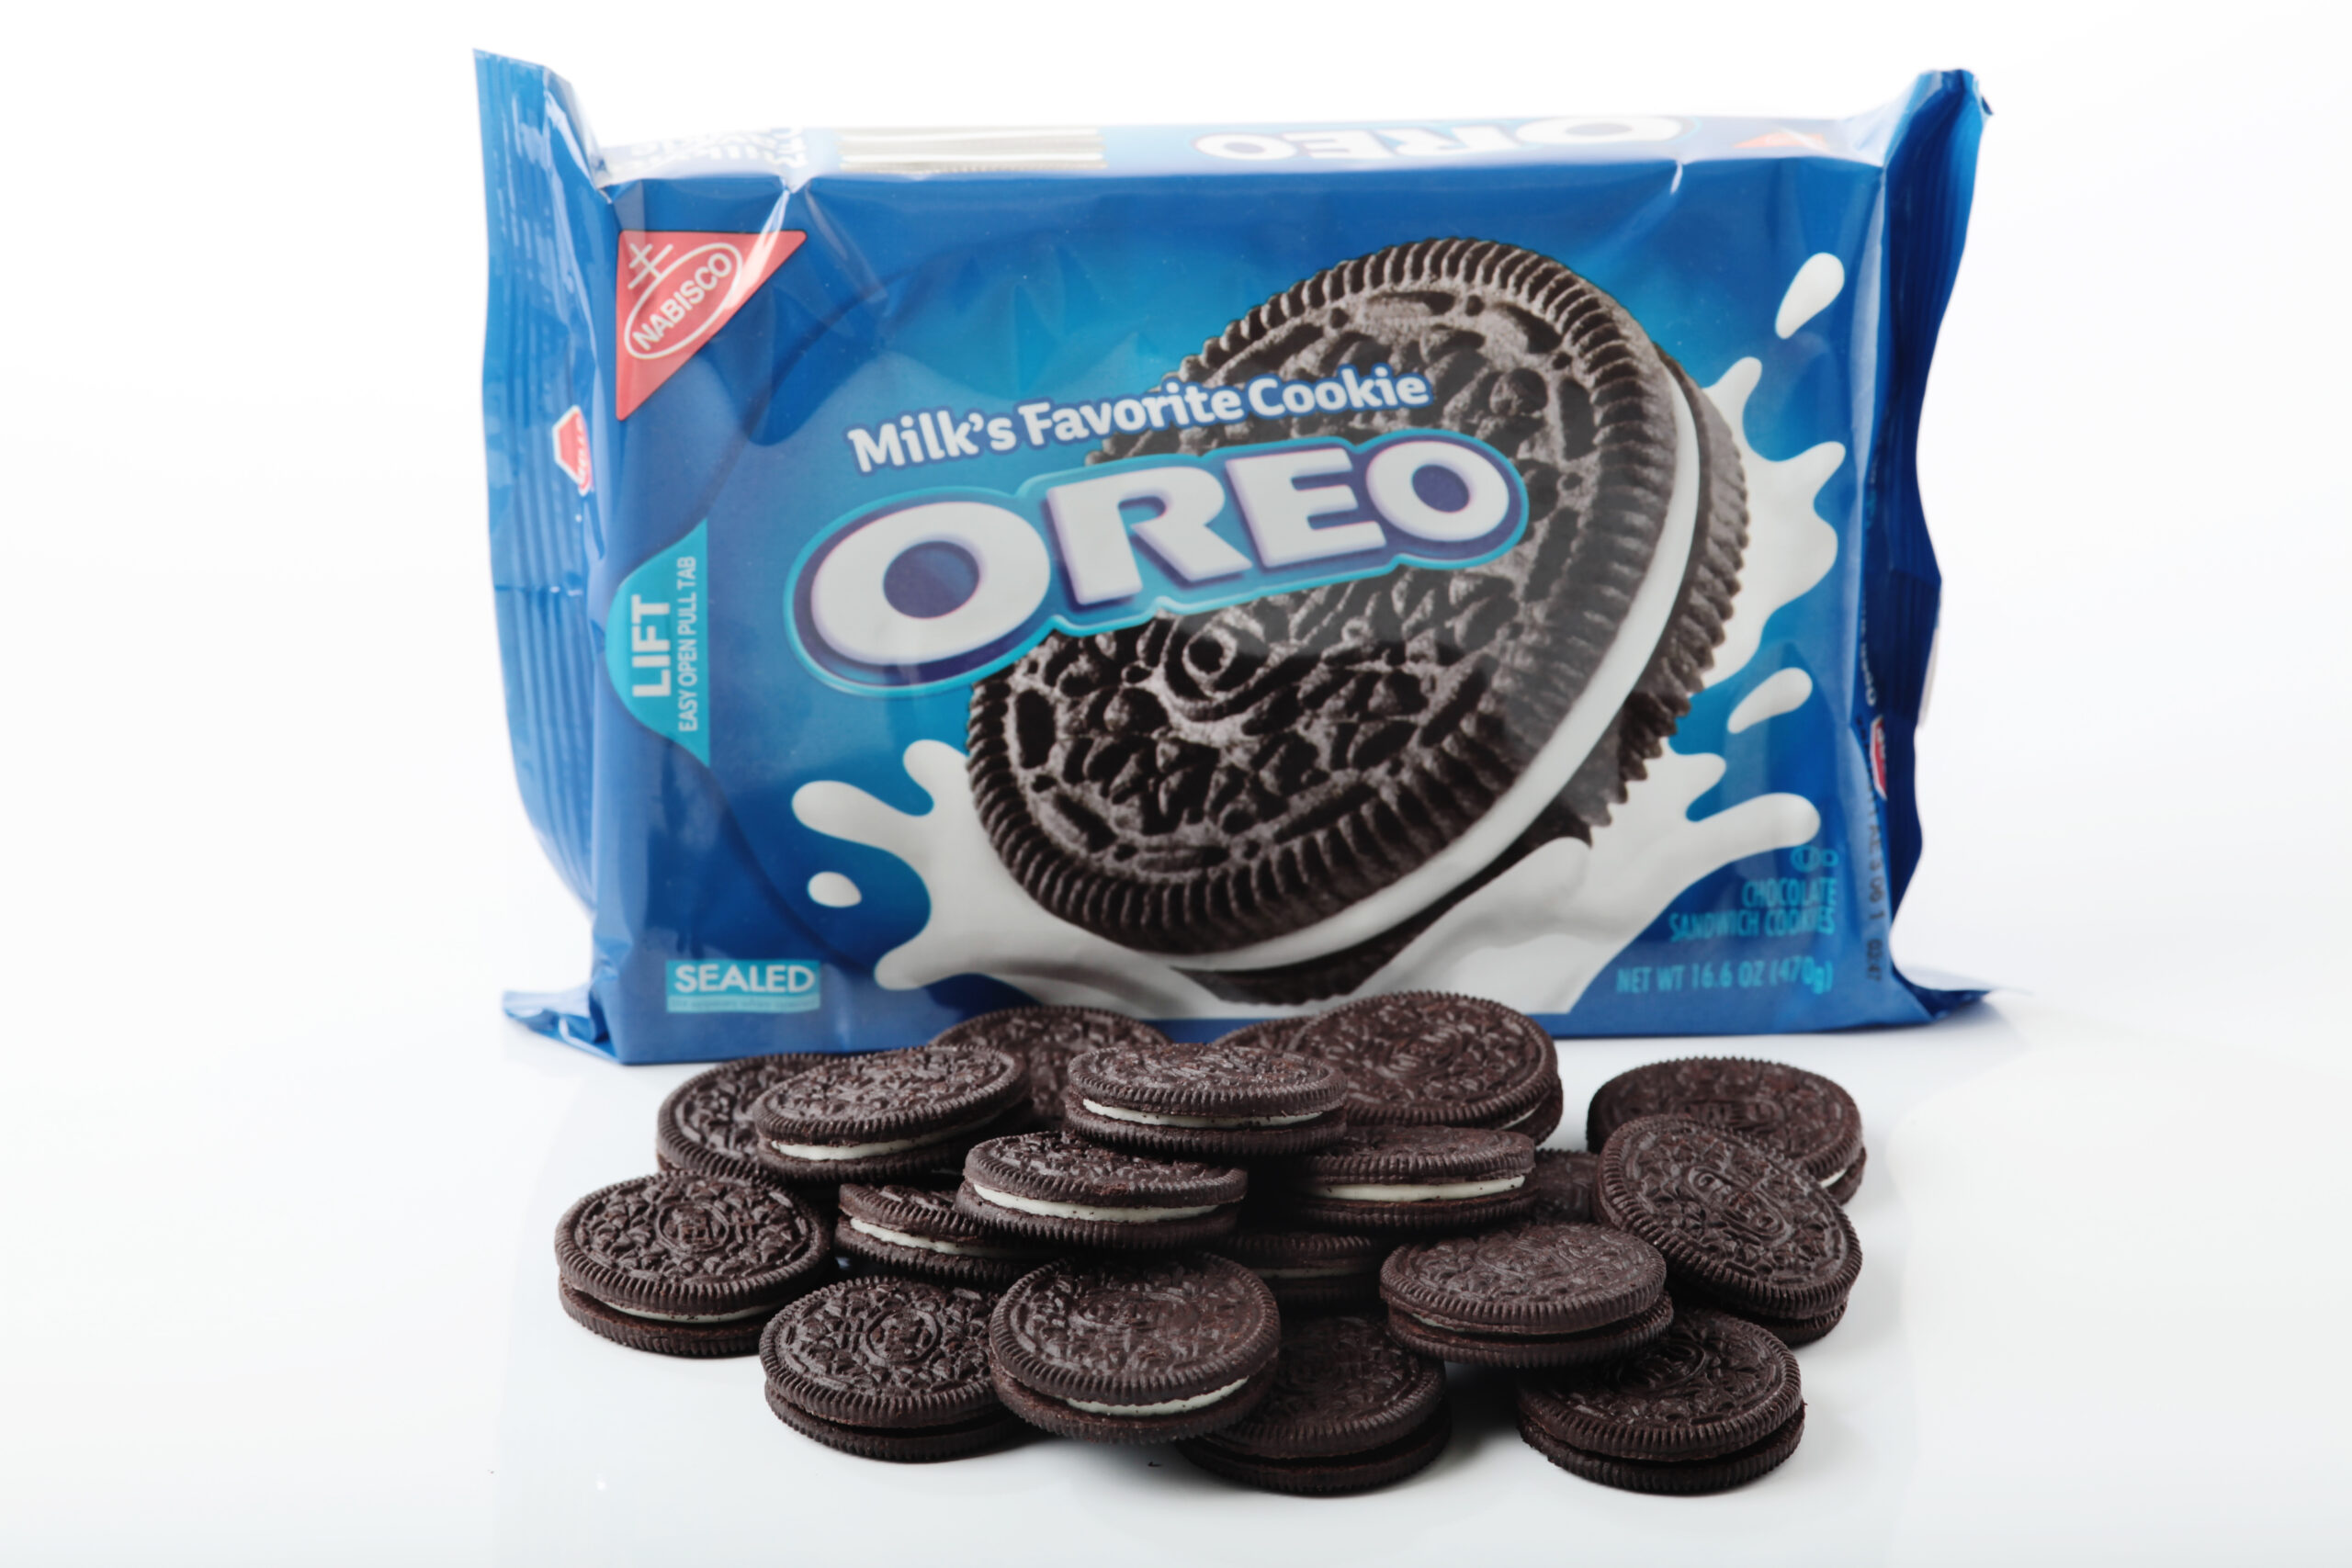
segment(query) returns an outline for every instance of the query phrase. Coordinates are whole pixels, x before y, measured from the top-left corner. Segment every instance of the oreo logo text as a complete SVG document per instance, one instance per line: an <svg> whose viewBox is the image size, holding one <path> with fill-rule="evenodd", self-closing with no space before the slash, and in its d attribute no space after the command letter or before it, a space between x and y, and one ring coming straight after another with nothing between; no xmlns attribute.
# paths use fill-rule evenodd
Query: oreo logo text
<svg viewBox="0 0 2352 1568"><path fill-rule="evenodd" d="M1385 573L1400 564L1461 568L1492 559L1519 541L1527 523L1526 493L1515 468L1489 446L1446 431L1406 431L1359 446L1326 437L1246 446L1210 456L1139 457L1034 479L1013 494L974 489L933 490L856 513L824 532L796 562L785 608L797 649L820 678L847 690L906 694L970 682L1013 660L1056 628L1083 635L1140 623L1161 612L1196 613L1291 591Z"/></svg>

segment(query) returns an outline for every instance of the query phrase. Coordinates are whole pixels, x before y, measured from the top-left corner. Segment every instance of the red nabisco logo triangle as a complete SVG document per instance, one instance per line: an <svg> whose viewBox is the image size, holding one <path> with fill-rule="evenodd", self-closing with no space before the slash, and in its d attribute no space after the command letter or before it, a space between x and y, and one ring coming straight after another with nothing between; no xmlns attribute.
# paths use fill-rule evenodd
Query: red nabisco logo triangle
<svg viewBox="0 0 2352 1568"><path fill-rule="evenodd" d="M625 421L707 342L806 240L803 231L778 231L754 234L687 231L622 231L616 299L616 401L617 417Z"/></svg>

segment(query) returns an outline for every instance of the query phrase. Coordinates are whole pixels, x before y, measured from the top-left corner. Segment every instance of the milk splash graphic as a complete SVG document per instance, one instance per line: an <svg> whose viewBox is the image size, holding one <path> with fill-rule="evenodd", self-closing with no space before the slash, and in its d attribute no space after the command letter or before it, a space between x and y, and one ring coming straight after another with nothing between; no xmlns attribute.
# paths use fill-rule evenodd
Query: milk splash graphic
<svg viewBox="0 0 2352 1568"><path fill-rule="evenodd" d="M1560 838L1538 849L1443 915L1351 995L1427 988L1473 992L1529 1012L1566 1013L1608 964L1694 881L1741 858L1804 844L1820 830L1817 808L1795 794L1763 794L1693 821L1688 808L1720 781L1727 766L1718 754L1677 752L1669 743L1589 843ZM876 964L876 980L888 989L912 989L959 975L988 975L1046 1003L1105 1007L1145 1017L1177 1019L1318 1010L1257 1007L1221 1000L1175 969L1063 921L1038 906L1003 868L978 818L961 750L927 739L907 748L905 773L933 802L928 813L904 814L850 784L820 780L795 792L792 810L811 830L893 854L915 871L931 897L927 924ZM1736 677L1755 656L1770 615L1818 583L1837 557L1837 532L1815 512L1814 499L1846 458L1842 443L1823 443L1780 463L1763 459L1746 437L1744 410L1762 374L1759 359L1740 359L1707 392L1736 436L1748 482L1749 536L1739 587L1705 686ZM1774 330L1783 339L1834 299L1845 279L1834 257L1815 255L1798 271L1779 310ZM1799 709L1811 700L1812 683L1798 671L1781 671L1738 704L1731 728L1741 731ZM812 877L810 895L835 908L857 900L857 889L838 872Z"/></svg>

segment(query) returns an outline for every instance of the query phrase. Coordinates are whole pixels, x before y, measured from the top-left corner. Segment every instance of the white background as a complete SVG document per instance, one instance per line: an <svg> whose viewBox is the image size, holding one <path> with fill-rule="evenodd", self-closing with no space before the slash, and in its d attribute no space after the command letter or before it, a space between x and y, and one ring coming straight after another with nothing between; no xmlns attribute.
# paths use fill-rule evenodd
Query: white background
<svg viewBox="0 0 2352 1568"><path fill-rule="evenodd" d="M658 6L48 6L11 20L0 57L6 206L0 266L6 944L0 1023L0 1557L13 1562L1298 1561L1836 1562L2341 1562L2352 1555L2347 1319L2346 729L2346 226L2342 29L2321 6L1338 5L745 5ZM1376 1497L1312 1504L1216 1487L1161 1455L1053 1444L928 1470L862 1464L797 1439L763 1411L754 1365L639 1358L582 1334L557 1313L547 1237L571 1197L649 1167L650 1110L684 1070L620 1071L503 1024L496 993L577 980L585 929L531 841L508 771L486 564L478 417L482 230L469 45L544 59L572 77L607 141L766 124L1403 118L1649 110L1842 115L1894 97L1918 68L1973 67L1993 102L1972 240L1929 392L1923 481L1948 583L1939 680L1920 750L1928 850L1896 937L1899 955L2018 987L1932 1030L1756 1043L1847 1081L1866 1109L1873 1159L1854 1214L1871 1257L1845 1327L1803 1355L1813 1425L1786 1469L1740 1495L1681 1504L1609 1492L1555 1472L1508 1432L1493 1384L1464 1386L1467 1434L1435 1472ZM1593 1042L1563 1052L1571 1105L1607 1075L1672 1045Z"/></svg>

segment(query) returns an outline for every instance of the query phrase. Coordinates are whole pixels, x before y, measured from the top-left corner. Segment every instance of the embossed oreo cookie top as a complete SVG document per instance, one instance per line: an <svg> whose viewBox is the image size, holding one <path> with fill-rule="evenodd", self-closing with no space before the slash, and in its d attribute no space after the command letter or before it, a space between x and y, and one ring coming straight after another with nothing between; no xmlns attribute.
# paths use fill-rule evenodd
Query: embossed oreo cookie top
<svg viewBox="0 0 2352 1568"><path fill-rule="evenodd" d="M1611 1078L1594 1094L1588 1113L1587 1145L1598 1150L1619 1126L1640 1116L1681 1114L1755 1141L1827 1184L1838 1182L1857 1161L1863 1140L1862 1117L1850 1094L1826 1077L1781 1064L1735 1058L1694 1058L1650 1064Z"/></svg>
<svg viewBox="0 0 2352 1568"><path fill-rule="evenodd" d="M1113 1146L1168 1156L1233 1160L1266 1159L1322 1147L1341 1132L1346 1080L1337 1066L1318 1058L1222 1042L1209 1044L1113 1047L1073 1059L1066 1092L1065 1124L1072 1132Z"/></svg>
<svg viewBox="0 0 2352 1568"><path fill-rule="evenodd" d="M1414 992L1377 997L1337 1008L1309 1021L1290 1039L1288 1050L1330 1061L1348 1077L1347 1115L1355 1125L1504 1126L1533 1115L1558 1084L1555 1051L1549 1034L1525 1014L1481 998L1441 993Z"/></svg>
<svg viewBox="0 0 2352 1568"><path fill-rule="evenodd" d="M936 1044L839 1059L795 1076L764 1093L754 1104L752 1118L767 1154L780 1153L794 1160L820 1162L899 1154L986 1122L1019 1101L1026 1089L1022 1065L1006 1053L979 1046Z"/></svg>
<svg viewBox="0 0 2352 1568"><path fill-rule="evenodd" d="M1114 1207L1216 1206L1238 1203L1248 1190L1248 1175L1238 1168L1194 1161L1156 1159L1109 1148L1061 1133L1039 1132L990 1140L975 1146L966 1157L966 1181L993 1197L1009 1195L1047 1202Z"/></svg>
<svg viewBox="0 0 2352 1568"><path fill-rule="evenodd" d="M1825 1313L1847 1297L1861 1267L1861 1246L1845 1212L1810 1174L1752 1142L1678 1115L1640 1118L1618 1127L1601 1152L1597 1205L1601 1221L1636 1235L1663 1253L1672 1275L1730 1305L1788 1319Z"/></svg>
<svg viewBox="0 0 2352 1568"><path fill-rule="evenodd" d="M1699 1308L1683 1312L1663 1336L1635 1356L1609 1365L1523 1377L1519 1387L1521 1417L1573 1449L1630 1460L1690 1460L1736 1453L1785 1427L1803 1408L1801 1379L1795 1357L1770 1334L1727 1314Z"/></svg>
<svg viewBox="0 0 2352 1568"><path fill-rule="evenodd" d="M1528 1220L1568 1224L1590 1222L1593 1218L1593 1199L1599 1162L1597 1154L1538 1148L1529 1185L1535 1194L1527 1215Z"/></svg>
<svg viewBox="0 0 2352 1568"><path fill-rule="evenodd" d="M1525 490L1529 520L1521 542L1486 564L1452 570L1417 567L1080 638L1057 634L974 690L970 768L980 817L1007 868L1042 906L1075 924L1140 950L1182 954L1227 953L1329 920L1426 866L1505 797L1592 683L1659 548L1677 489L1680 392L1639 326L1602 292L1547 257L1484 241L1434 241L1397 246L1329 270L1259 307L1180 369L1187 381L1237 387L1270 371L1317 377L1385 364L1427 375L1434 395L1426 407L1155 432L1105 445L1114 458L1323 434L1361 443L1430 426L1476 438L1510 459ZM1531 818L1567 779L1529 802ZM1342 947L1396 921L1334 939Z"/></svg>
<svg viewBox="0 0 2352 1568"><path fill-rule="evenodd" d="M1264 1283L1238 1264L1200 1253L1134 1262L1067 1258L1027 1275L1004 1294L991 1322L991 1344L999 1367L1031 1391L1067 1402L1136 1409L1186 1401L1234 1390L1272 1361L1281 1337L1277 1307Z"/></svg>
<svg viewBox="0 0 2352 1568"><path fill-rule="evenodd" d="M1261 1020L1238 1028L1218 1038L1215 1043L1288 1052L1292 1039L1307 1020L1295 1017L1278 1017Z"/></svg>
<svg viewBox="0 0 2352 1568"><path fill-rule="evenodd" d="M1281 1461L1357 1454L1407 1437L1437 1415L1445 1399L1442 1364L1400 1347L1380 1322L1361 1315L1323 1315L1284 1323L1275 1378L1266 1396L1250 1415L1207 1439L1233 1452Z"/></svg>
<svg viewBox="0 0 2352 1568"><path fill-rule="evenodd" d="M1148 1024L1112 1011L1075 1007L1040 1006L1001 1010L958 1023L935 1038L933 1046L981 1046L1006 1052L1023 1064L1033 1115L1037 1122L1050 1126L1061 1121L1068 1062L1090 1051L1120 1046L1141 1047L1166 1043L1166 1036Z"/></svg>
<svg viewBox="0 0 2352 1568"><path fill-rule="evenodd" d="M1095 1114L1119 1118L1134 1113L1220 1126L1267 1126L1295 1123L1324 1115L1338 1108L1347 1093L1347 1081L1338 1066L1320 1058L1221 1042L1208 1044L1111 1048L1090 1053L1071 1062L1065 1099Z"/></svg>
<svg viewBox="0 0 2352 1568"><path fill-rule="evenodd" d="M1655 1304L1666 1287L1667 1265L1655 1248L1630 1235L1591 1224L1535 1224L1513 1225L1477 1235L1450 1237L1400 1247L1389 1256L1382 1269L1382 1292L1391 1304L1434 1326L1473 1332L1498 1330L1565 1335L1619 1322Z"/></svg>
<svg viewBox="0 0 2352 1568"><path fill-rule="evenodd" d="M765 1091L808 1069L839 1059L824 1054L786 1054L747 1058L721 1065L687 1079L664 1100L656 1115L656 1154L666 1168L758 1181L772 1180L772 1175L755 1160L758 1134L751 1114L753 1104Z"/></svg>
<svg viewBox="0 0 2352 1568"><path fill-rule="evenodd" d="M773 1388L801 1409L834 1422L877 1427L934 1427L989 1414L998 1404L989 1375L988 1325L995 1300L983 1292L924 1281L877 1276L846 1280L819 1290L788 1306L769 1323L760 1348L763 1368Z"/></svg>
<svg viewBox="0 0 2352 1568"><path fill-rule="evenodd" d="M731 1316L782 1301L806 1286L818 1270L831 1266L830 1235L822 1220L793 1195L756 1184L691 1173L673 1173L613 1184L579 1200L560 1220L554 1243L560 1272L566 1285L611 1307L656 1321L693 1321Z"/></svg>

